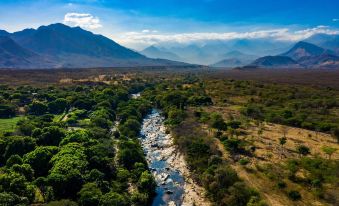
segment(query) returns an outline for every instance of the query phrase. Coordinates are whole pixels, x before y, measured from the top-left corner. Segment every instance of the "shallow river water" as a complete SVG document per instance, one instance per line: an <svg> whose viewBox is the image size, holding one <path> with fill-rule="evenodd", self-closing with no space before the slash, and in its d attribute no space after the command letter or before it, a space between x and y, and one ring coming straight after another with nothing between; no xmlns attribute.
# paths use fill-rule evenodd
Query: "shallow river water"
<svg viewBox="0 0 339 206"><path fill-rule="evenodd" d="M170 134L166 134L166 129L164 125L164 119L158 110L153 110L144 120L142 126L140 139L145 153L147 161L152 172L155 178L157 184L157 188L156 190L157 194L153 202L152 206L175 205L182 205L183 198L184 194L184 188L185 184L183 176L180 171L176 169L171 166L171 162L176 158L175 149L172 143L172 139Z"/></svg>

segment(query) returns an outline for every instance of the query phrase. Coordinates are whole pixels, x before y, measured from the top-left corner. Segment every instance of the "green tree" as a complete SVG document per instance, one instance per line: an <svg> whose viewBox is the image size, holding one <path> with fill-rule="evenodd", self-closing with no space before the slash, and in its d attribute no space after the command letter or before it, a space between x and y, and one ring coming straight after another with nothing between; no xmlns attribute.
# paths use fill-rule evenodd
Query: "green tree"
<svg viewBox="0 0 339 206"><path fill-rule="evenodd" d="M22 162L23 162L21 157L18 155L17 154L10 156L11 157L7 160L6 165L8 167L10 167L14 165L15 164L22 164Z"/></svg>
<svg viewBox="0 0 339 206"><path fill-rule="evenodd" d="M339 142L339 127L335 127L337 128L333 128L331 132L333 137L337 142L338 144Z"/></svg>
<svg viewBox="0 0 339 206"><path fill-rule="evenodd" d="M297 148L297 150L301 157L302 154L302 156L306 156L306 155L310 154L310 150L307 146L303 145L298 145Z"/></svg>
<svg viewBox="0 0 339 206"><path fill-rule="evenodd" d="M15 107L11 105L0 105L0 118L9 118L14 117L16 112L15 111Z"/></svg>
<svg viewBox="0 0 339 206"><path fill-rule="evenodd" d="M41 102L36 101L34 102L33 103L29 105L29 113L35 115L41 115L45 114L48 110L48 109L47 105Z"/></svg>
<svg viewBox="0 0 339 206"><path fill-rule="evenodd" d="M152 175L147 171L143 171L141 175L138 182L138 188L142 191L151 191L153 193L155 189L156 185L156 184Z"/></svg>
<svg viewBox="0 0 339 206"><path fill-rule="evenodd" d="M131 141L124 141L120 143L120 147L118 151L118 158L119 162L127 168L130 169L132 169L135 163L138 162L145 163L144 155L142 151L138 145L138 143Z"/></svg>
<svg viewBox="0 0 339 206"><path fill-rule="evenodd" d="M115 192L111 192L104 194L101 199L99 205L102 206L129 206L130 204L127 198L122 195Z"/></svg>
<svg viewBox="0 0 339 206"><path fill-rule="evenodd" d="M282 158L283 150L284 150L284 146L287 142L287 139L284 135L283 137L279 138L279 143L281 146L281 153L280 158Z"/></svg>
<svg viewBox="0 0 339 206"><path fill-rule="evenodd" d="M24 155L24 162L31 165L34 171L35 178L36 177L45 176L48 174L49 168L50 170L52 165L51 165L50 161L53 156L54 155L58 152L58 148L53 146L46 146L44 147L40 146L35 149L35 150Z"/></svg>
<svg viewBox="0 0 339 206"><path fill-rule="evenodd" d="M325 145L322 149L323 152L327 155L328 155L328 158L331 159L331 157L337 150L337 149L332 147L326 146Z"/></svg>
<svg viewBox="0 0 339 206"><path fill-rule="evenodd" d="M34 139L30 137L15 136L11 136L9 137L5 137L5 146L3 151L0 151L1 156L3 156L6 161L10 156L14 155L18 155L21 156L35 149L36 143Z"/></svg>
<svg viewBox="0 0 339 206"><path fill-rule="evenodd" d="M67 108L68 107L68 103L66 99L62 98L58 98L60 99L57 99L48 103L48 111L53 114L60 114L64 112Z"/></svg>
<svg viewBox="0 0 339 206"><path fill-rule="evenodd" d="M84 184L82 188L78 194L79 196L79 202L81 206L97 206L99 203L102 194L101 190L97 187L96 183L86 183L88 184Z"/></svg>
<svg viewBox="0 0 339 206"><path fill-rule="evenodd" d="M136 137L138 136L141 125L137 120L133 119L127 119L127 121L121 125L119 127L120 134L126 137Z"/></svg>
<svg viewBox="0 0 339 206"><path fill-rule="evenodd" d="M65 132L62 128L55 126L49 126L51 127L46 127L41 130L41 132L35 131L33 132L33 136L37 138L38 140L38 144L40 145L44 145L55 146L59 145L60 141L65 137Z"/></svg>
<svg viewBox="0 0 339 206"><path fill-rule="evenodd" d="M64 200L54 201L48 203L48 204L45 205L47 206L78 206L78 204L77 203L70 200L66 200L68 199Z"/></svg>
<svg viewBox="0 0 339 206"><path fill-rule="evenodd" d="M214 128L220 131L221 130L226 131L227 129L227 125L224 120L222 116L219 114L214 113L214 114L211 115L211 121L210 123L212 128Z"/></svg>

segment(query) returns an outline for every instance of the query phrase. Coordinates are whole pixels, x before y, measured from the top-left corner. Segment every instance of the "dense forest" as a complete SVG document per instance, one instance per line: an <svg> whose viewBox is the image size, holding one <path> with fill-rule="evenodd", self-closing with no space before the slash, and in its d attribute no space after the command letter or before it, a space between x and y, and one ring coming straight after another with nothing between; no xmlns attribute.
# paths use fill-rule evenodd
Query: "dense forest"
<svg viewBox="0 0 339 206"><path fill-rule="evenodd" d="M34 203L48 203L47 205L103 205L146 205L150 203L154 194L155 185L154 180L148 169L141 147L137 140L137 136L142 118L150 109L150 105L147 101L130 100L130 94L142 89L142 84L132 84L126 85L113 86L101 85L77 85L66 87L33 88L28 86L13 88L5 86L1 86L1 107L0 114L2 118L17 119L16 127L2 128L0 143L0 167L0 205L26 205ZM120 125L115 125L118 120Z"/></svg>

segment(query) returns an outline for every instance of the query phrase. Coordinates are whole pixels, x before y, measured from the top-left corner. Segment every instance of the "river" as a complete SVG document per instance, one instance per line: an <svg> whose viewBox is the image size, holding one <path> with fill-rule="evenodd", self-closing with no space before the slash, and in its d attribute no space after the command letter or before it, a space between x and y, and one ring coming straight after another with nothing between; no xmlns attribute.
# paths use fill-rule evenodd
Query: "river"
<svg viewBox="0 0 339 206"><path fill-rule="evenodd" d="M181 205L182 203L184 191L184 179L180 171L177 170L172 167L169 162L175 150L172 141L170 134L166 134L166 129L164 126L164 119L161 115L159 111L153 110L151 114L146 117L143 122L141 132L141 141L146 157L148 163L157 183L156 196L154 199L152 206L175 205Z"/></svg>
<svg viewBox="0 0 339 206"><path fill-rule="evenodd" d="M195 205L200 206L207 206L211 204L204 198L204 190L192 180L183 155L179 152L174 144L171 135L166 133L166 128L164 125L164 119L159 110L154 110L144 118L140 134L140 140L145 153L148 164L155 178L157 185L156 192L157 194L154 199L152 206L163 206L167 205L172 206L191 206Z"/></svg>

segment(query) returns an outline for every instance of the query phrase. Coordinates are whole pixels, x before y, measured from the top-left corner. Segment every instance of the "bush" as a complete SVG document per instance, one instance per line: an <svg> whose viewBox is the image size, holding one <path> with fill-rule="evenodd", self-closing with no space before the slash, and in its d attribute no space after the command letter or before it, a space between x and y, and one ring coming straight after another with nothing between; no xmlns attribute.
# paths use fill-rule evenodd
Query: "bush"
<svg viewBox="0 0 339 206"><path fill-rule="evenodd" d="M301 194L297 191L293 190L288 192L288 196L291 200L296 201L301 199Z"/></svg>
<svg viewBox="0 0 339 206"><path fill-rule="evenodd" d="M286 188L286 183L284 181L280 181L277 183L277 187L280 189Z"/></svg>
<svg viewBox="0 0 339 206"><path fill-rule="evenodd" d="M58 201L53 201L45 205L48 206L78 206L78 205L77 203L70 200L62 200Z"/></svg>
<svg viewBox="0 0 339 206"><path fill-rule="evenodd" d="M242 165L246 165L250 162L249 159L245 158L241 159L240 158L239 163Z"/></svg>

